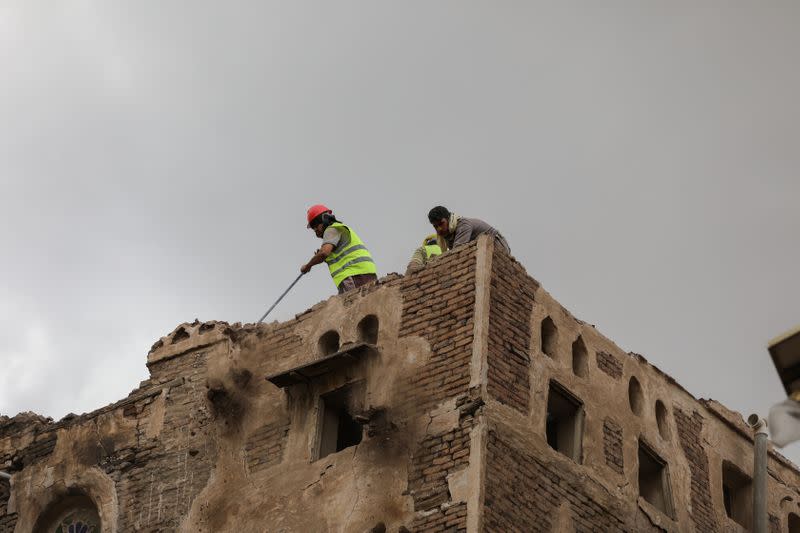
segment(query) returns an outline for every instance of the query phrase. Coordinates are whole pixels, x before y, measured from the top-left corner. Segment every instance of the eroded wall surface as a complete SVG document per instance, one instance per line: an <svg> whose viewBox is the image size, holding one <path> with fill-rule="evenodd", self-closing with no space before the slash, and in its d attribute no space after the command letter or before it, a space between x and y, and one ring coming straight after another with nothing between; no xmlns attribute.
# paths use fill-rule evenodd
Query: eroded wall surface
<svg viewBox="0 0 800 533"><path fill-rule="evenodd" d="M477 524L475 489L480 447L475 446L480 406L471 377L476 289L476 244L439 258L422 271L407 277L389 276L376 285L326 300L290 321L256 326L211 322L183 324L155 344L146 361L152 376L122 401L89 414L68 417L56 423L31 415L0 422L0 465L14 473L12 488L0 493L0 531L32 531L58 502L76 494L88 495L95 504L105 531L378 531L465 530L469 519ZM322 394L355 383L364 394L350 409L363 422L363 441L319 459ZM326 354L320 340L333 332L338 336L337 349L344 352L368 340L368 355L305 382L281 388L264 379L322 359ZM362 322L367 316L377 320L377 338L366 339ZM474 501L472 518L467 510L469 500Z"/></svg>
<svg viewBox="0 0 800 533"><path fill-rule="evenodd" d="M716 402L698 400L638 354L625 352L590 325L574 317L527 275L523 267L498 248L493 252L488 372L490 393L485 411L488 427L483 523L487 531L745 531L743 527L727 515L723 500L722 462L729 462L751 479L753 470L752 434L738 413L732 413ZM582 402L584 413L581 458L569 457L548 445L546 430L547 404L552 381ZM769 530L788 531L789 513L800 514L800 479L794 466L771 449L769 460ZM670 503L664 512L639 495L639 446L640 440L665 462ZM548 319L552 320L556 333L544 331L542 325Z"/></svg>
<svg viewBox="0 0 800 533"><path fill-rule="evenodd" d="M562 307L512 258L486 238L436 258L423 271L404 277L392 275L371 286L323 301L290 321L257 326L209 322L184 323L154 345L146 361L152 376L123 400L93 412L55 422L30 413L0 420L0 467L13 473L13 485L0 484L0 532L27 532L44 527L60 504L78 495L89 496L105 531L331 531L743 531L727 513L723 500L723 464L752 477L752 437L739 415L714 402L697 399L637 354L628 353ZM362 442L322 457L323 396L346 385L358 390L346 408L362 425ZM770 451L769 506L771 531L788 531L790 513L800 514L798 470L776 452ZM581 405L580 447L569 453L555 450L547 435L547 405L552 385ZM669 505L655 505L640 495L639 459L642 442L663 464ZM299 368L323 360L332 350L344 355L318 376L300 379ZM282 389L265 378L278 375L290 378Z"/></svg>

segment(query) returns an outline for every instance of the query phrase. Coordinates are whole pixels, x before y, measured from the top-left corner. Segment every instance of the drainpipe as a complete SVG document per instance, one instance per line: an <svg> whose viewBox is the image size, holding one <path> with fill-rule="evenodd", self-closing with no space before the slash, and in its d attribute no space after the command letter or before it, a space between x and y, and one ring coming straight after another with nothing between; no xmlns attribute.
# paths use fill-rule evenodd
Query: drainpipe
<svg viewBox="0 0 800 533"><path fill-rule="evenodd" d="M757 414L752 414L748 417L747 421L754 432L754 460L753 501L753 529L754 533L767 533L767 508L766 504L767 488L766 484L767 480L767 422Z"/></svg>

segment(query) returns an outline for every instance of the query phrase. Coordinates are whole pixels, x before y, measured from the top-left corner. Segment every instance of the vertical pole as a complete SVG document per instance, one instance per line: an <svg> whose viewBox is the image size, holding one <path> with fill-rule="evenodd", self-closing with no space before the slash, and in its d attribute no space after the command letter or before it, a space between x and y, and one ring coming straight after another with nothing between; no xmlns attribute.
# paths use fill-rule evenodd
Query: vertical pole
<svg viewBox="0 0 800 533"><path fill-rule="evenodd" d="M768 515L766 501L767 497L767 425L764 419L755 414L748 416L748 424L754 429L754 469L753 492L753 529L754 533L767 533L767 517Z"/></svg>

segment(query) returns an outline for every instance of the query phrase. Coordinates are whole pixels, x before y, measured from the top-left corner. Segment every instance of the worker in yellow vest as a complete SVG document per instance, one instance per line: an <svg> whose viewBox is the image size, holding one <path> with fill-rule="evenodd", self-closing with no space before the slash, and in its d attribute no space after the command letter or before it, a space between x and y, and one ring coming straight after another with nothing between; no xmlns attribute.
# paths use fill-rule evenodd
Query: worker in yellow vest
<svg viewBox="0 0 800 533"><path fill-rule="evenodd" d="M323 243L319 250L300 269L302 273L308 273L313 266L323 262L327 263L331 276L340 294L377 280L377 270L370 253L363 242L351 228L336 220L332 210L321 204L317 204L310 207L307 212L308 227L314 230L317 237L322 239Z"/></svg>
<svg viewBox="0 0 800 533"><path fill-rule="evenodd" d="M436 234L431 234L424 239L422 245L415 250L408 264L406 271L406 275L420 270L435 256L441 255L442 251L438 243Z"/></svg>

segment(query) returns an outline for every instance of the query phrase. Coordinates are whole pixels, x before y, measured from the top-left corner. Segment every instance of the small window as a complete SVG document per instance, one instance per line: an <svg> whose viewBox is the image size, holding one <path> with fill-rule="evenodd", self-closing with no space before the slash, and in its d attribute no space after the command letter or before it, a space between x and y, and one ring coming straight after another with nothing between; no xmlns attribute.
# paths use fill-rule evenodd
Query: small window
<svg viewBox="0 0 800 533"><path fill-rule="evenodd" d="M727 461L723 461L722 470L723 500L724 505L727 516L746 529L751 527L752 505L752 487L751 478L744 473L734 465Z"/></svg>
<svg viewBox="0 0 800 533"><path fill-rule="evenodd" d="M582 442L584 419L584 411L582 402L557 383L551 381L549 389L546 418L546 436L548 444L555 450L579 463L582 461Z"/></svg>
<svg viewBox="0 0 800 533"><path fill-rule="evenodd" d="M340 338L338 332L331 330L321 336L318 343L320 356L325 356L333 354L339 351L340 343Z"/></svg>
<svg viewBox="0 0 800 533"><path fill-rule="evenodd" d="M547 355L552 358L556 357L558 335L556 326L550 317L546 317L541 324L541 350Z"/></svg>
<svg viewBox="0 0 800 533"><path fill-rule="evenodd" d="M670 436L670 431L668 419L668 413L664 404L661 400L657 400L655 406L657 424L659 433L662 439L669 440Z"/></svg>
<svg viewBox="0 0 800 533"><path fill-rule="evenodd" d="M358 325L358 330L359 338L363 343L377 345L379 325L378 318L374 315L368 315L361 320Z"/></svg>
<svg viewBox="0 0 800 533"><path fill-rule="evenodd" d="M643 404L644 402L642 389L636 377L630 377L629 388L628 394L629 398L629 403L631 411L638 416L641 416L643 409Z"/></svg>
<svg viewBox="0 0 800 533"><path fill-rule="evenodd" d="M588 374L588 352L585 344L581 336L579 336L572 345L572 365L574 374L580 377L586 377Z"/></svg>
<svg viewBox="0 0 800 533"><path fill-rule="evenodd" d="M788 533L800 533L800 516L794 513L790 513L788 516Z"/></svg>
<svg viewBox="0 0 800 533"><path fill-rule="evenodd" d="M354 419L354 414L360 411L361 407L360 397L363 396L363 388L356 385L350 385L320 396L319 448L318 459L356 445L361 442L363 433L362 426Z"/></svg>
<svg viewBox="0 0 800 533"><path fill-rule="evenodd" d="M672 517L672 506L668 472L666 463L646 444L640 440L638 452L639 470L638 475L639 495L648 502L667 516Z"/></svg>

